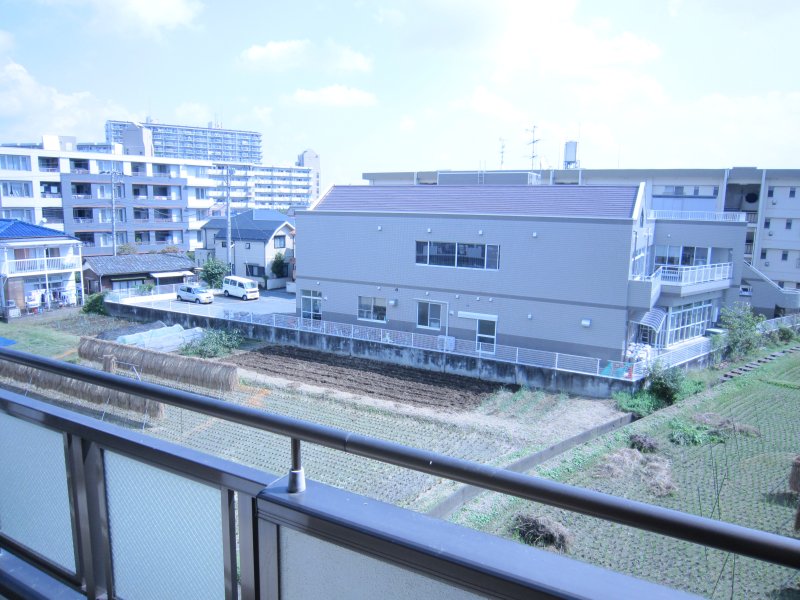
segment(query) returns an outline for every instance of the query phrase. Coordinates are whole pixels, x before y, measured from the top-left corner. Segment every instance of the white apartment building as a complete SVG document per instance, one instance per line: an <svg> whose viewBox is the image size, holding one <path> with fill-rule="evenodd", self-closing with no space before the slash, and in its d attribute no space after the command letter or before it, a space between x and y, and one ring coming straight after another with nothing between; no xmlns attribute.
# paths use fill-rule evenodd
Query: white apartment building
<svg viewBox="0 0 800 600"><path fill-rule="evenodd" d="M744 213L748 224L743 250L745 262L740 291L741 300L751 303L756 310L768 316L800 311L800 198L797 193L800 188L800 169L763 169L752 167L734 167L721 169L588 169L582 168L521 171L436 171L364 173L362 177L372 185L526 185L522 173L529 175L528 185L544 184L563 185L620 185L644 183L647 203L657 219L666 217L703 220L707 214L717 212ZM669 245L655 250L666 254L677 265L681 264L682 247Z"/></svg>
<svg viewBox="0 0 800 600"><path fill-rule="evenodd" d="M62 231L83 242L83 256L111 255L115 245L135 244L140 252L159 251L171 245L188 252L202 245L201 227L208 219L214 200L209 192L218 185L209 175L213 162L125 155L119 145L112 145L113 153L78 151L75 137L45 136L41 144L0 145L0 218L16 219Z"/></svg>

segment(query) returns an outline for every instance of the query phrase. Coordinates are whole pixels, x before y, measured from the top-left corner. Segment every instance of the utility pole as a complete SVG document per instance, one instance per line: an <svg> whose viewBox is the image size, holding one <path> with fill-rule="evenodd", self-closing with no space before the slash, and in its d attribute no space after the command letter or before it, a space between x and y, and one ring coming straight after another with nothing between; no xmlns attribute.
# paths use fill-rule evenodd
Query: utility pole
<svg viewBox="0 0 800 600"><path fill-rule="evenodd" d="M226 166L226 203L227 225L227 235L226 239L227 253L227 268L229 274L233 274L232 261L232 241L231 218L231 208L230 181L232 166Z"/></svg>

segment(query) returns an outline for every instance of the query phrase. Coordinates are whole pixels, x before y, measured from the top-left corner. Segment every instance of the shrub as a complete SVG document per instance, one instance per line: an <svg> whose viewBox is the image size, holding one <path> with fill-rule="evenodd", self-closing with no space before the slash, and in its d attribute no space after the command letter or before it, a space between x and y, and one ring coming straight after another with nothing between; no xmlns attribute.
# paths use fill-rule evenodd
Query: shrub
<svg viewBox="0 0 800 600"><path fill-rule="evenodd" d="M670 429L669 440L675 444L685 446L702 445L710 443L720 443L725 441L726 434L720 430L712 430L708 426L691 422L676 418L671 420L668 424Z"/></svg>
<svg viewBox="0 0 800 600"><path fill-rule="evenodd" d="M779 341L783 343L788 343L795 339L796 334L792 328L785 326L780 326L777 331Z"/></svg>
<svg viewBox="0 0 800 600"><path fill-rule="evenodd" d="M108 311L105 306L104 301L107 292L100 292L88 296L82 309L82 312L92 314L109 315Z"/></svg>
<svg viewBox="0 0 800 600"><path fill-rule="evenodd" d="M567 528L550 518L546 517L539 517L530 515L518 514L513 521L512 529L525 544L537 546L551 546L562 552L566 552L573 541L573 537Z"/></svg>
<svg viewBox="0 0 800 600"><path fill-rule="evenodd" d="M210 329L205 331L203 337L184 345L179 349L179 353L188 356L196 356L204 358L212 358L222 356L228 354L234 349L238 348L242 343L244 338L240 331L229 331L224 330Z"/></svg>
<svg viewBox="0 0 800 600"><path fill-rule="evenodd" d="M118 246L117 251L117 255L130 255L139 253L136 244L126 243Z"/></svg>
<svg viewBox="0 0 800 600"><path fill-rule="evenodd" d="M629 438L629 447L633 449L638 450L643 453L652 453L658 451L658 445L655 439L644 434L631 434Z"/></svg>
<svg viewBox="0 0 800 600"><path fill-rule="evenodd" d="M155 288L155 284L151 283L147 283L137 286L137 292L141 295L146 295L151 293Z"/></svg>
<svg viewBox="0 0 800 600"><path fill-rule="evenodd" d="M721 316L720 320L722 327L727 330L726 341L730 353L737 358L743 357L751 353L760 347L762 339L757 326L765 319L760 315L755 315L749 305L744 303L736 303L732 306L721 309Z"/></svg>
<svg viewBox="0 0 800 600"><path fill-rule="evenodd" d="M221 261L212 257L204 265L201 270L201 278L212 288L221 288L223 279L227 274L227 266Z"/></svg>
<svg viewBox="0 0 800 600"><path fill-rule="evenodd" d="M615 394L614 397L618 409L624 412L632 413L637 418L642 418L663 407L663 404L652 394L645 390L641 390L633 394L623 392Z"/></svg>
<svg viewBox="0 0 800 600"><path fill-rule="evenodd" d="M170 245L158 251L158 253L165 254L176 254L181 253L181 248L177 246L173 245Z"/></svg>
<svg viewBox="0 0 800 600"><path fill-rule="evenodd" d="M656 361L650 368L648 379L649 384L648 388L651 394L662 403L667 406L673 404L682 397L685 383L685 374L682 369L678 368L664 369L660 362Z"/></svg>
<svg viewBox="0 0 800 600"><path fill-rule="evenodd" d="M286 273L287 265L283 253L277 252L274 257L271 266L271 270L276 278L285 277Z"/></svg>

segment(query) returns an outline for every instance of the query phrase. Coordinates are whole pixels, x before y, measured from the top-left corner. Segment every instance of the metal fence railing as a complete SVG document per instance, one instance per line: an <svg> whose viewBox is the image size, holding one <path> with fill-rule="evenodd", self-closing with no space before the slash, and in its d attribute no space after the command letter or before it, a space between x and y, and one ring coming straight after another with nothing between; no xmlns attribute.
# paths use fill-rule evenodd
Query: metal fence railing
<svg viewBox="0 0 800 600"><path fill-rule="evenodd" d="M317 319L299 317L295 315L273 313L267 314L230 309L209 304L201 308L178 302L170 302L168 311L197 314L199 309L206 316L247 323L256 323L282 329L309 331L321 334L389 345L488 359L503 362L629 381L638 381L646 377L652 364L657 360L664 369L678 366L710 354L714 350L710 337L701 337L684 343L678 348L665 350L637 360L619 361L483 342L440 335L432 335ZM763 334L783 326L800 327L800 314L761 322L759 329ZM119 302L123 299L140 295L136 289L111 292L105 301ZM152 289L151 295L175 293L176 285L162 285Z"/></svg>

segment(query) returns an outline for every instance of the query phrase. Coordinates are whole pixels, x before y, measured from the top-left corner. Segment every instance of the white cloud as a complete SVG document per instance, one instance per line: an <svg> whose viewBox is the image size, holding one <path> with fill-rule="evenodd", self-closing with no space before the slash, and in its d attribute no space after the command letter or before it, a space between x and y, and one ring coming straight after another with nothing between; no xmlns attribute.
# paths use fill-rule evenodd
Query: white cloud
<svg viewBox="0 0 800 600"><path fill-rule="evenodd" d="M337 84L314 90L299 89L295 91L291 98L297 104L333 107L366 107L376 105L377 99L373 93Z"/></svg>
<svg viewBox="0 0 800 600"><path fill-rule="evenodd" d="M404 13L397 9L391 8L382 8L375 14L375 20L380 24L385 24L395 26L400 26L406 23L406 18Z"/></svg>
<svg viewBox="0 0 800 600"><path fill-rule="evenodd" d="M190 102L184 102L176 107L175 111L176 123L189 124L196 126L204 126L215 120L211 109L206 105L200 103Z"/></svg>
<svg viewBox="0 0 800 600"><path fill-rule="evenodd" d="M75 135L84 140L102 140L102 126L105 119L140 119L121 107L99 99L87 91L64 93L36 81L22 65L10 61L0 66L0 128L9 139L19 139L27 141L36 141L44 134Z"/></svg>
<svg viewBox="0 0 800 600"><path fill-rule="evenodd" d="M417 127L417 122L413 117L409 115L404 115L401 119L398 125L399 131L409 132L414 131Z"/></svg>
<svg viewBox="0 0 800 600"><path fill-rule="evenodd" d="M272 115L273 111L272 107L266 106L257 106L253 108L253 113L255 117L262 125L267 126L272 125Z"/></svg>
<svg viewBox="0 0 800 600"><path fill-rule="evenodd" d="M263 45L252 45L241 53L240 57L245 63L255 66L276 70L282 70L294 67L304 62L307 58L312 45L308 39L301 40L270 41Z"/></svg>
<svg viewBox="0 0 800 600"><path fill-rule="evenodd" d="M6 31L0 30L0 57L6 55L11 49L14 45L14 39L12 34Z"/></svg>
<svg viewBox="0 0 800 600"><path fill-rule="evenodd" d="M473 91L468 98L455 101L453 104L455 108L467 108L477 113L502 121L521 123L526 123L530 120L527 114L520 110L511 102L504 97L490 91L485 86L479 85Z"/></svg>
<svg viewBox="0 0 800 600"><path fill-rule="evenodd" d="M96 12L90 20L93 27L114 30L120 32L143 34L157 38L165 31L174 30L179 28L196 26L196 19L204 8L201 0L45 0L49 4L62 4L70 6L88 6Z"/></svg>
<svg viewBox="0 0 800 600"><path fill-rule="evenodd" d="M342 71L352 71L367 72L371 71L372 65L371 59L360 53L346 46L342 46L331 43L331 59L333 68Z"/></svg>

